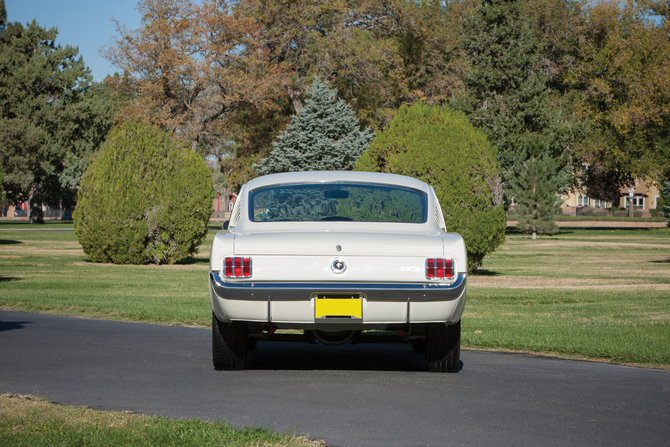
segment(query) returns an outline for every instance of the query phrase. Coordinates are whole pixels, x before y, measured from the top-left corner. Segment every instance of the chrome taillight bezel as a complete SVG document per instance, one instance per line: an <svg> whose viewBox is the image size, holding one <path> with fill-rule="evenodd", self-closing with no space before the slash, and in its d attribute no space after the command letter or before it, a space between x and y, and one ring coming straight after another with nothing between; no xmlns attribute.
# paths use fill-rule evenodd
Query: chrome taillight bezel
<svg viewBox="0 0 670 447"><path fill-rule="evenodd" d="M227 256L222 259L222 268L221 272L224 279L242 279L251 278L253 274L253 262L251 257L235 256ZM238 264L239 261L239 275L237 270Z"/></svg>
<svg viewBox="0 0 670 447"><path fill-rule="evenodd" d="M456 269L455 260L452 258L426 258L425 263L425 276L427 280L434 281L453 282L456 277ZM438 276L438 260L442 265L442 276ZM433 276L430 276L431 270L432 269ZM447 271L449 272L449 276L447 276Z"/></svg>

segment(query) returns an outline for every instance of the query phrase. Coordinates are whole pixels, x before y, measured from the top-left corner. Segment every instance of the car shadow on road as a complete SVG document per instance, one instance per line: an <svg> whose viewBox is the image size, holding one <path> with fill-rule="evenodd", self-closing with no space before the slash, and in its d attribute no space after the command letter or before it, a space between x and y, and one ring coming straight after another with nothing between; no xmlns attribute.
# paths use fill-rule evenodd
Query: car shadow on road
<svg viewBox="0 0 670 447"><path fill-rule="evenodd" d="M0 320L0 332L8 331L11 330L22 329L28 324L32 324L32 322L28 321L4 321Z"/></svg>
<svg viewBox="0 0 670 447"><path fill-rule="evenodd" d="M257 370L346 370L395 371L426 371L424 354L415 352L410 345L348 344L337 346L314 345L299 343L269 342L259 342L255 349L248 351L246 369Z"/></svg>

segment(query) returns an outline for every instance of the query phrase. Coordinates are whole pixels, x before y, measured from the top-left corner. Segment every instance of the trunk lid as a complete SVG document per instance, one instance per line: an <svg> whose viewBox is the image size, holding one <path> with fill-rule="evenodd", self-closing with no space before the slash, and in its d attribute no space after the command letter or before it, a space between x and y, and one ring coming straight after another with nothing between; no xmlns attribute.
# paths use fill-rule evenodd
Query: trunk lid
<svg viewBox="0 0 670 447"><path fill-rule="evenodd" d="M391 233L318 231L308 232L276 232L239 234L235 235L234 250L235 254L241 256L266 255L297 256L324 256L409 257L439 257L443 255L443 248L442 237L440 233L417 233L411 234Z"/></svg>

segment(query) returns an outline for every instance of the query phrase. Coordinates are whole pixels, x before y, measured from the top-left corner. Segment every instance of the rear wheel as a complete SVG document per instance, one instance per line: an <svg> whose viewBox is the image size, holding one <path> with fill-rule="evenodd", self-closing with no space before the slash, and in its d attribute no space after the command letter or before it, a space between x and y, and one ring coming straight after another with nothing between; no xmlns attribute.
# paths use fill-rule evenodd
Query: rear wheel
<svg viewBox="0 0 670 447"><path fill-rule="evenodd" d="M425 356L427 369L432 372L459 372L461 323L459 322L453 325L437 324L429 325L426 329L426 352Z"/></svg>
<svg viewBox="0 0 670 447"><path fill-rule="evenodd" d="M216 370L237 370L244 369L246 364L247 342L247 324L238 322L226 323L219 321L213 313L212 316L212 333L213 363Z"/></svg>

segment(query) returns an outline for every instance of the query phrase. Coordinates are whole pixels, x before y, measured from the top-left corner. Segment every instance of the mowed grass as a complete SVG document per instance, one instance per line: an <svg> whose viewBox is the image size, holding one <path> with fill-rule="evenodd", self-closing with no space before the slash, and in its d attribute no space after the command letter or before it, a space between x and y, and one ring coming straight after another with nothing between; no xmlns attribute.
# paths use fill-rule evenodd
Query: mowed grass
<svg viewBox="0 0 670 447"><path fill-rule="evenodd" d="M265 428L234 428L224 422L212 423L199 420L176 420L117 412L92 410L84 407L65 406L24 396L0 395L0 446L114 446L124 445L143 446L205 446L209 445L228 446L256 446L301 447L324 445L322 441L315 441L285 433L276 434Z"/></svg>
<svg viewBox="0 0 670 447"><path fill-rule="evenodd" d="M463 347L530 352L665 368L670 368L670 229L637 229L623 230L601 229L564 229L553 237L541 236L535 242L527 235L509 232L505 245L485 260L484 269L469 278L468 300L463 320Z"/></svg>
<svg viewBox="0 0 670 447"><path fill-rule="evenodd" d="M469 291L463 322L463 348L517 351L622 363L670 369L670 229L634 229L626 230L565 228L556 236L541 236L534 242L530 236L510 231L505 244L485 260L483 269L469 278ZM122 266L90 263L78 244L73 232L49 231L0 231L0 308L163 324L209 326L211 319L207 282L209 247L215 231L213 227L198 255L174 266ZM37 227L29 224L0 223L0 229ZM52 222L46 228L71 228L71 224Z"/></svg>
<svg viewBox="0 0 670 447"><path fill-rule="evenodd" d="M179 264L162 266L144 265L135 266L92 263L84 254L72 231L11 231L11 228L24 229L35 229L34 225L13 224L0 224L0 235L0 308L118 320L145 322L172 325L206 326L211 324L211 307L209 301L207 277L210 245L216 230L212 229L196 256L187 259ZM72 229L72 224L50 222L42 229Z"/></svg>

